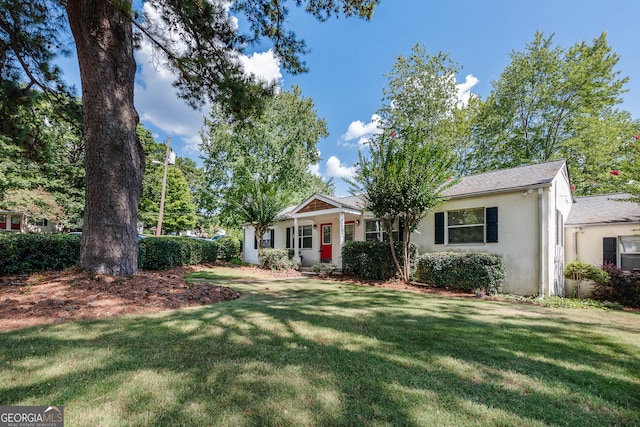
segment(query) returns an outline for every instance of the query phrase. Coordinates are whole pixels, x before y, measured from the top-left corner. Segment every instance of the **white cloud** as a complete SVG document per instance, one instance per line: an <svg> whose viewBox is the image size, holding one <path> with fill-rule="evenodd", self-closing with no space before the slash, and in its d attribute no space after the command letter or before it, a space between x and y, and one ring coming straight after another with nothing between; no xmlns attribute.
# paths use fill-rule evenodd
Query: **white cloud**
<svg viewBox="0 0 640 427"><path fill-rule="evenodd" d="M281 70L279 65L280 61L275 55L272 49L270 49L266 52L257 52L248 57L243 55L240 57L240 61L244 68L245 74L249 75L253 74L258 78L266 82L279 82L282 78Z"/></svg>
<svg viewBox="0 0 640 427"><path fill-rule="evenodd" d="M142 122L148 122L170 135L182 139L187 149L194 152L198 152L198 146L201 141L199 132L203 125L203 119L209 112L210 108L207 104L200 110L195 110L188 106L184 100L178 97L177 92L172 84L175 80L175 76L168 68L163 66L161 60L148 41L143 40L140 48L135 55L139 68L136 78L135 93L135 103ZM252 74L258 78L268 82L279 81L282 77L278 60L271 50L260 53L255 53L250 56L240 55L240 61L244 68L247 75ZM149 18L153 19L159 14L151 8L149 3L145 3L144 10ZM180 50L180 42L178 37L171 37L175 42L174 48Z"/></svg>
<svg viewBox="0 0 640 427"><path fill-rule="evenodd" d="M343 178L350 179L354 177L356 173L356 167L354 166L349 167L341 164L341 161L335 156L331 156L326 163L326 175L329 177Z"/></svg>
<svg viewBox="0 0 640 427"><path fill-rule="evenodd" d="M359 120L353 121L349 126L346 132L341 137L342 145L350 146L354 146L357 144L350 143L348 142L356 139L358 140L357 145L361 146L365 144L373 135L381 133L382 131L379 127L380 117L378 114L373 114L369 123L365 123Z"/></svg>
<svg viewBox="0 0 640 427"><path fill-rule="evenodd" d="M320 177L322 177L322 175L320 172L320 164L318 163L310 165L309 164L308 170L311 174Z"/></svg>
<svg viewBox="0 0 640 427"><path fill-rule="evenodd" d="M456 86L457 90L458 106L464 106L468 105L469 100L472 95L471 89L480 81L474 76L470 74L466 76L464 83L458 84Z"/></svg>

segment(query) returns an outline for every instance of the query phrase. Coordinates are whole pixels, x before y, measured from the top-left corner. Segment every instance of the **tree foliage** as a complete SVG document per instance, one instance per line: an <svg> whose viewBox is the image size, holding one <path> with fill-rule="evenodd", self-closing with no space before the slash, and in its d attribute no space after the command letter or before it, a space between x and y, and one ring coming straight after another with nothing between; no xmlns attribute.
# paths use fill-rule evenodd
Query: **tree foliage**
<svg viewBox="0 0 640 427"><path fill-rule="evenodd" d="M615 110L615 106L621 102L627 80L615 68L620 57L608 45L606 32L593 40L591 44L583 41L566 49L553 45L553 36L545 37L543 33L537 31L533 41L527 44L525 50L511 52L511 62L493 85L493 90L478 112L472 132L474 144L473 157L468 173L566 158L579 194L590 194L611 190L608 171L615 168L624 135L628 135L633 122L628 115Z"/></svg>
<svg viewBox="0 0 640 427"><path fill-rule="evenodd" d="M109 274L134 274L137 270L137 211L145 163L143 150L135 133L139 118L133 101L135 70L134 49L143 37L157 47L157 60L177 75L175 83L180 94L194 106L201 105L206 99L220 103L234 118L243 120L260 111L263 99L274 88L245 75L238 57L247 48L264 38L270 40L283 68L293 72L306 71L300 58L306 51L306 45L286 28L290 1L259 0L182 2L175 0L152 0L142 3L142 10L133 10L132 1L105 2L101 0L71 0L63 1L1 1L0 44L3 78L10 73L10 80L26 82L27 88L35 85L46 91L64 92L58 70L50 66L51 60L62 44L59 31L69 28L74 39L79 63L83 97L85 144L86 196L80 266L91 272ZM323 0L291 1L322 21L335 14L368 18L372 15L376 0L342 0L327 2ZM248 29L241 32L232 13L243 17Z"/></svg>
<svg viewBox="0 0 640 427"><path fill-rule="evenodd" d="M393 250L392 252L395 263L404 280L408 282L410 278L410 255L409 251L411 234L427 213L443 201L442 192L451 182L454 163L454 157L450 140L453 116L453 111L456 107L455 75L457 67L446 54L429 55L423 47L415 46L410 57L398 57L389 76L389 86L384 89L384 105L379 109L381 133L373 137L369 145L370 156L360 155L359 169L354 181L352 192L364 194L366 208L380 218L383 226L390 238L391 248L394 244L392 230L394 222L399 221L403 230L401 238L403 266Z"/></svg>
<svg viewBox="0 0 640 427"><path fill-rule="evenodd" d="M219 208L222 221L228 225L237 225L247 221L253 222L238 206L242 199L252 193L258 199L274 191L289 198L285 203L303 200L314 192L331 193L331 187L309 172L309 167L319 161L319 153L316 146L319 139L327 135L326 124L324 120L317 117L312 100L303 97L301 91L294 87L292 91L282 91L267 101L263 113L249 122L232 122L220 108L214 108L206 123L207 128L203 135L202 150L205 155L205 169L211 191L213 195L211 209Z"/></svg>

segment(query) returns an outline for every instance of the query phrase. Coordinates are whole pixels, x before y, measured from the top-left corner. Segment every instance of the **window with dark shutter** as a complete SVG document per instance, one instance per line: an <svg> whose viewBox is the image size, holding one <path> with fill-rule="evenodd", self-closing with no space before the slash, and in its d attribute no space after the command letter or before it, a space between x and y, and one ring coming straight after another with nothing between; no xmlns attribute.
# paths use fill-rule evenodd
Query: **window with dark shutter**
<svg viewBox="0 0 640 427"><path fill-rule="evenodd" d="M445 216L444 212L436 212L435 215L435 244L444 244L444 239L445 223L444 225Z"/></svg>
<svg viewBox="0 0 640 427"><path fill-rule="evenodd" d="M491 207L486 209L486 243L494 243L498 242L498 207Z"/></svg>
<svg viewBox="0 0 640 427"><path fill-rule="evenodd" d="M611 263L617 265L617 237L604 237L603 240L603 264Z"/></svg>
<svg viewBox="0 0 640 427"><path fill-rule="evenodd" d="M276 230L272 229L270 231L270 243L269 247L272 248L276 247L275 246L275 240L274 235L275 237L275 231Z"/></svg>

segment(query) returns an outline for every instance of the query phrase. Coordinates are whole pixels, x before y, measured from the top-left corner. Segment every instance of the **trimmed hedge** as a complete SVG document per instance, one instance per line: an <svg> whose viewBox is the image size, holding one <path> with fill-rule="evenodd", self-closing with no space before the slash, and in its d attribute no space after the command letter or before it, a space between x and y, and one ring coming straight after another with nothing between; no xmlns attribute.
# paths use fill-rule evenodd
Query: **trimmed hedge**
<svg viewBox="0 0 640 427"><path fill-rule="evenodd" d="M264 268L275 270L288 270L296 268L296 264L290 259L293 255L291 250L287 249L281 249L268 248L259 250L260 265Z"/></svg>
<svg viewBox="0 0 640 427"><path fill-rule="evenodd" d="M505 268L503 260L500 256L487 253L470 253L440 252L438 253L428 253L421 256L417 262L416 280L437 287L445 287L470 291L482 289L489 293L500 292L505 275Z"/></svg>
<svg viewBox="0 0 640 427"><path fill-rule="evenodd" d="M608 274L609 280L603 283L596 282L591 297L600 301L607 301L621 304L628 307L640 308L640 273L634 272L626 272L618 268L613 264L607 264L603 266L604 272Z"/></svg>
<svg viewBox="0 0 640 427"><path fill-rule="evenodd" d="M391 252L389 243L376 241L351 241L344 244L342 250L342 267L343 273L352 275L367 280L388 280L392 278L398 273ZM410 247L412 266L412 272L417 251L416 246L412 243ZM401 250L401 243L395 245L398 258L402 263Z"/></svg>
<svg viewBox="0 0 640 427"><path fill-rule="evenodd" d="M65 234L7 234L0 236L0 275L15 274L23 274L48 270L55 271L74 266L78 263L80 252L80 236Z"/></svg>
<svg viewBox="0 0 640 427"><path fill-rule="evenodd" d="M210 241L202 239L194 239L182 237L151 237L143 239L139 243L139 251L138 266L142 269L161 270L188 265L194 265L206 262L213 262L217 261L219 250L219 245L214 241Z"/></svg>
<svg viewBox="0 0 640 427"><path fill-rule="evenodd" d="M223 259L223 260L228 262L235 258L240 258L241 248L240 240L233 236L228 235L220 238L215 241L219 246L219 258Z"/></svg>

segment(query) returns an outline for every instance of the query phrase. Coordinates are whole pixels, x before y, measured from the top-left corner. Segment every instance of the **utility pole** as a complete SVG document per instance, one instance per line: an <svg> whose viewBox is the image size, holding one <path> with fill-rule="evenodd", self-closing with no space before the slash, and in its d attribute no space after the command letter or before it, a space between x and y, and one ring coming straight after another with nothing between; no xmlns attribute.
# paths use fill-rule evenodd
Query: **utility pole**
<svg viewBox="0 0 640 427"><path fill-rule="evenodd" d="M170 135L167 139L166 148L166 152L164 162L164 169L161 194L160 208L156 232L155 236L160 236L161 234L163 217L165 200L166 189L167 181L167 174L169 162L170 154Z"/></svg>

